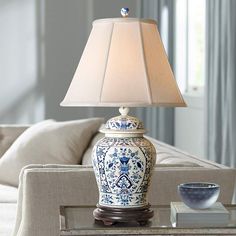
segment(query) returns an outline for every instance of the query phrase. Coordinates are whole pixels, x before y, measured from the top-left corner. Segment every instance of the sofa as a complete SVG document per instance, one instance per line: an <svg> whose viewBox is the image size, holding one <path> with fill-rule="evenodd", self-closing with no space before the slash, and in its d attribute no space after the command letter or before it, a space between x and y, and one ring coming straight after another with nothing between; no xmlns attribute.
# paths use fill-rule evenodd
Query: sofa
<svg viewBox="0 0 236 236"><path fill-rule="evenodd" d="M98 192L90 157L92 148L95 142L101 137L101 133L96 133L91 139L89 144L86 148L81 161L78 165L38 164L27 165L22 169L19 177L20 179L18 187L14 187L6 185L0 185L0 235L27 236L53 236L59 235L59 209L60 205L77 205L81 204L94 205L98 202ZM147 136L156 147L157 153L157 161L155 166L148 197L151 204L156 205L169 205L171 201L180 201L176 190L178 184L185 182L199 181L214 182L221 186L220 201L226 204L232 202L235 186L236 171L232 168L202 159L196 157L164 143L156 140ZM0 126L0 157L10 148L12 144L29 126L4 125L6 126Z"/></svg>

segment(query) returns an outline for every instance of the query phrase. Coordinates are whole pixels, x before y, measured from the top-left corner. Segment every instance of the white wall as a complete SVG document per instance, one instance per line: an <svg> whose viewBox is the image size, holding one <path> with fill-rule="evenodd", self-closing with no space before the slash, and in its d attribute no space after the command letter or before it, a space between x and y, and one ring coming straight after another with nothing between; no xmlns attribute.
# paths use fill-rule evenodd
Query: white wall
<svg viewBox="0 0 236 236"><path fill-rule="evenodd" d="M2 0L0 3L0 27L1 31L0 46L0 123L34 123L45 118L53 118L58 120L62 120L83 118L94 115L90 108L64 108L59 105L66 93L82 53L92 26L93 19L107 17L119 17L121 8L125 6L131 9L130 17L136 15L138 1L134 0L72 0L68 1L62 0ZM117 109L106 109L98 108L96 112L96 116L108 116L117 114Z"/></svg>
<svg viewBox="0 0 236 236"><path fill-rule="evenodd" d="M40 90L38 82L37 53L37 32L35 12L36 4L35 0L23 0L19 1L15 0L10 0L6 1L0 1L0 123L31 123L43 119L44 116L43 97Z"/></svg>
<svg viewBox="0 0 236 236"><path fill-rule="evenodd" d="M204 106L203 97L184 95L185 102L186 102L188 107L184 108L176 108L175 111L175 146L192 154L204 158Z"/></svg>

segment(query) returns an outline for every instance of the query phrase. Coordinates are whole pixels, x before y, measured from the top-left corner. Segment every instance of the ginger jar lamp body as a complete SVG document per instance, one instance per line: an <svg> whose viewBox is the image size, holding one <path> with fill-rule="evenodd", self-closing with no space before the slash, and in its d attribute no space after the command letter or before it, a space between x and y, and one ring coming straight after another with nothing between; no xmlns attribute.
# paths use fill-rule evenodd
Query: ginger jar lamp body
<svg viewBox="0 0 236 236"><path fill-rule="evenodd" d="M100 130L103 133L105 133L105 137L98 141L94 147L92 157L93 165L99 190L99 202L98 207L94 212L94 217L99 220L103 220L107 224L119 221L128 221L135 220L141 223L147 220L153 216L153 212L149 208L149 204L147 200L147 193L153 168L156 158L156 153L155 148L149 140L143 137L144 131L142 122L136 118L127 115L127 109L120 108L121 115L113 118L107 121L105 128Z"/></svg>

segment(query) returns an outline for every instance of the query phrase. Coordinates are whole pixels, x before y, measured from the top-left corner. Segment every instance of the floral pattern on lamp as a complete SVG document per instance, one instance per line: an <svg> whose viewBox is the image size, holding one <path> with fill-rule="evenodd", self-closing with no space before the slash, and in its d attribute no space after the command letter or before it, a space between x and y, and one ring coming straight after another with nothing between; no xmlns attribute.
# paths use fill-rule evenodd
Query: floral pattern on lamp
<svg viewBox="0 0 236 236"><path fill-rule="evenodd" d="M96 144L93 150L93 165L97 182L99 187L99 205L111 207L142 207L148 205L147 198L147 192L153 167L155 162L155 149L151 142L145 138L141 134L140 137L105 137Z"/></svg>
<svg viewBox="0 0 236 236"><path fill-rule="evenodd" d="M143 124L140 120L135 117L127 116L116 116L118 117L114 117L109 120L108 121L106 124L106 128L109 129L118 130L122 130L139 129L144 129Z"/></svg>

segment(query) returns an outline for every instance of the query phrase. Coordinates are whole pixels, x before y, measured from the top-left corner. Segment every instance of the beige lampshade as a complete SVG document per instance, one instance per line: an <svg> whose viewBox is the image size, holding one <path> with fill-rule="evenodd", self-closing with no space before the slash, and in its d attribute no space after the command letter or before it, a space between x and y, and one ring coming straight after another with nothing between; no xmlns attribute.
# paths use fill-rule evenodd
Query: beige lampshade
<svg viewBox="0 0 236 236"><path fill-rule="evenodd" d="M112 18L110 19L102 19L94 21L92 30L78 66L66 95L61 105L66 106L125 106L129 107L146 106L186 106L175 80L157 28L156 22L152 20L147 20L132 18Z"/></svg>

